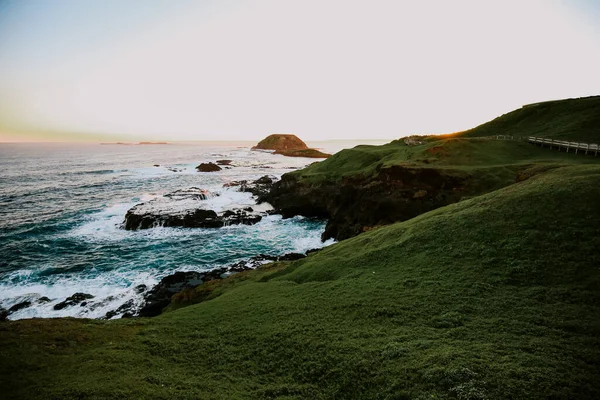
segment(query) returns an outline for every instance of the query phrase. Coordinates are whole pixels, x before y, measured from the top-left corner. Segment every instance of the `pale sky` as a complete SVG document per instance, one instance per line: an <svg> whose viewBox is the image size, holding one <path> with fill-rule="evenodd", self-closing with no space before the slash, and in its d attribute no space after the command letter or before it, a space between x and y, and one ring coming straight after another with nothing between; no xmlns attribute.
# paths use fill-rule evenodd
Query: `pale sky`
<svg viewBox="0 0 600 400"><path fill-rule="evenodd" d="M425 133L446 133L467 129L531 102L600 94L600 0L411 1L287 0L144 1L122 0L0 0L0 140L102 140L108 138L127 140L258 140L272 133L294 133L305 140L348 139L385 139Z"/></svg>

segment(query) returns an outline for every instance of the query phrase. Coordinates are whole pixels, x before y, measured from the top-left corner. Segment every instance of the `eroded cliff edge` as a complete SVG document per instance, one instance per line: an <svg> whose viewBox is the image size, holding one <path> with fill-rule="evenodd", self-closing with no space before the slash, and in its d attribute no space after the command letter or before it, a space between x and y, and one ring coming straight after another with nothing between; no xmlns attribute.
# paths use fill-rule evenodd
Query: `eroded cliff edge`
<svg viewBox="0 0 600 400"><path fill-rule="evenodd" d="M537 173L530 157L537 157L539 152L529 144L514 142L505 143L482 139L456 139L427 138L422 140L397 140L382 146L360 146L342 151L324 161L284 175L261 200L269 202L285 218L297 215L329 219L322 240L332 238L339 240L350 238L375 227L413 218L426 212L515 183ZM511 160L503 159L503 153L511 153Z"/></svg>

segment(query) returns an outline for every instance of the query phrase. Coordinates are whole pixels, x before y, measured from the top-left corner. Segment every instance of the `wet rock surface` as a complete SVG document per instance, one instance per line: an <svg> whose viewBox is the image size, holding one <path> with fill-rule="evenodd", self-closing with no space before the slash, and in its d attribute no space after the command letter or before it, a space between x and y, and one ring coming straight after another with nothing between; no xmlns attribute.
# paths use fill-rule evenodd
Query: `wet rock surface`
<svg viewBox="0 0 600 400"><path fill-rule="evenodd" d="M208 163L203 163L199 164L196 168L199 172L215 172L220 171L223 169L218 165L211 162L210 162Z"/></svg>
<svg viewBox="0 0 600 400"><path fill-rule="evenodd" d="M16 304L12 306L8 309L9 314L12 313L16 312L23 309L30 307L32 304L32 302L28 300L21 302Z"/></svg>
<svg viewBox="0 0 600 400"><path fill-rule="evenodd" d="M257 203L263 203L269 194L274 185L278 180L277 176L270 175L266 175L254 181L243 180L237 181L233 181L225 184L224 187L238 187L239 192L245 192L252 193L253 196L255 196Z"/></svg>
<svg viewBox="0 0 600 400"><path fill-rule="evenodd" d="M213 194L200 188L193 187L191 188L178 190L147 202L138 204L127 211L123 224L123 229L130 230L148 229L158 227L210 228L218 228L229 225L243 224L250 225L258 223L266 213L249 208L236 208L217 213L216 211L208 209L201 203Z"/></svg>
<svg viewBox="0 0 600 400"><path fill-rule="evenodd" d="M54 305L54 310L60 310L72 306L79 304L80 306L84 306L87 304L86 301L87 300L94 298L94 296L90 294L82 293L75 293L64 301Z"/></svg>

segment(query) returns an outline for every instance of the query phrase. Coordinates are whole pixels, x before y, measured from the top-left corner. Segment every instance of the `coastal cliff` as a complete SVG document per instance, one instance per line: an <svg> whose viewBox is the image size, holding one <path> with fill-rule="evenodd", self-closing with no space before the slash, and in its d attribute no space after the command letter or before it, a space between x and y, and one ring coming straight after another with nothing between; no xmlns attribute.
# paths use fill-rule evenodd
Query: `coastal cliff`
<svg viewBox="0 0 600 400"><path fill-rule="evenodd" d="M264 198L285 218L297 216L328 218L328 222L321 239L341 240L349 238L379 226L410 219L437 208L505 187L562 164L585 161L565 153L553 152L549 154L525 142L513 141L502 141L480 138L455 138L423 137L418 140L414 138L394 141L382 146L360 146L342 151L322 162L314 164L302 170L285 174Z"/></svg>
<svg viewBox="0 0 600 400"><path fill-rule="evenodd" d="M375 227L409 219L439 207L459 201L468 189L470 178L468 174L453 170L449 171L430 168L419 168L398 166L377 169L376 175L372 177L356 176L346 177L338 181L328 180L315 184L303 181L298 175L286 174L281 181L277 183L266 198L284 218L300 215L310 217L328 218L327 226L322 236L323 241L330 238L341 240L349 238Z"/></svg>

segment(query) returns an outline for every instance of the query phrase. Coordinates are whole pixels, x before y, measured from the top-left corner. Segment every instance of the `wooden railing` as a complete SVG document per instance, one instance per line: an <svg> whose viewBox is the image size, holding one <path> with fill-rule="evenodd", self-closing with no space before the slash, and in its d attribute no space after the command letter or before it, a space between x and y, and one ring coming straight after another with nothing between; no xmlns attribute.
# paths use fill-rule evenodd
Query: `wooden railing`
<svg viewBox="0 0 600 400"><path fill-rule="evenodd" d="M580 151L585 151L586 156L589 152L593 152L596 157L600 148L599 144L592 144L588 143L578 142L563 141L545 138L533 137L529 137L528 142L535 144L540 144L542 147L547 146L551 148L557 147L559 150L563 148L568 152L571 150L574 150L576 154Z"/></svg>
<svg viewBox="0 0 600 400"><path fill-rule="evenodd" d="M505 135L496 135L495 138L501 140L515 140L522 141L524 140L530 143L543 146L550 148L557 148L559 151L564 148L567 152L574 151L576 154L580 151L585 152L586 156L589 153L594 153L594 156L597 156L600 150L600 145L581 142L564 141L546 138L531 136L526 137Z"/></svg>

